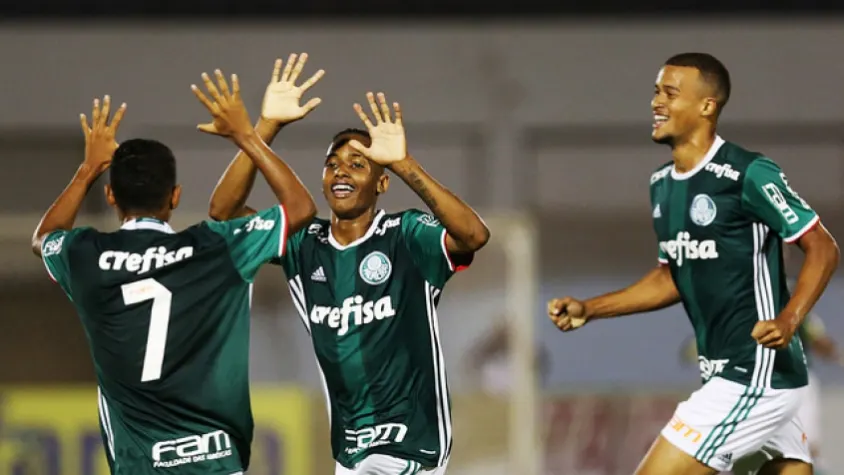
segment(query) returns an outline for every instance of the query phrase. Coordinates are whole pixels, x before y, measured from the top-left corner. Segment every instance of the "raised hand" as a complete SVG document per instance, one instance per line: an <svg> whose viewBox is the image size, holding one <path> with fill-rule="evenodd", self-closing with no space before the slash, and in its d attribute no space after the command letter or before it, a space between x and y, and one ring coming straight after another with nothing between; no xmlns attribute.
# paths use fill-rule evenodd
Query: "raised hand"
<svg viewBox="0 0 844 475"><path fill-rule="evenodd" d="M253 127L240 95L239 84L236 73L231 76L232 85L230 89L221 71L218 68L215 72L217 83L216 87L206 72L201 75L206 89L213 100L209 100L203 92L195 85L191 85L192 90L199 100L207 109L212 116L212 122L198 125L198 130L211 134L227 137L245 136L253 132Z"/></svg>
<svg viewBox="0 0 844 475"><path fill-rule="evenodd" d="M383 93L377 93L378 103L376 105L375 96L372 92L368 92L366 96L375 120L375 124L370 120L360 104L355 103L353 107L356 112L365 125L371 137L371 145L367 147L355 140L350 141L349 145L357 150L370 160L383 166L388 166L404 159L407 155L407 150L405 132L402 121L402 115L400 106L397 102L393 103L395 118L391 120L391 112Z"/></svg>
<svg viewBox="0 0 844 475"><path fill-rule="evenodd" d="M112 160L113 155L118 146L115 136L127 106L124 102L115 113L109 124L110 102L110 95L105 95L101 104L99 98L94 99L91 121L90 125L85 114L80 114L80 120L85 140L85 156L84 163L99 175L107 170Z"/></svg>
<svg viewBox="0 0 844 475"><path fill-rule="evenodd" d="M276 59L271 80L266 90L263 102L261 115L263 119L275 122L281 125L289 124L303 118L316 108L321 102L321 98L313 98L303 105L300 105L302 96L324 76L325 72L322 68L300 86L294 84L301 74L308 58L307 53L301 53L298 57L291 53L282 73L282 59Z"/></svg>

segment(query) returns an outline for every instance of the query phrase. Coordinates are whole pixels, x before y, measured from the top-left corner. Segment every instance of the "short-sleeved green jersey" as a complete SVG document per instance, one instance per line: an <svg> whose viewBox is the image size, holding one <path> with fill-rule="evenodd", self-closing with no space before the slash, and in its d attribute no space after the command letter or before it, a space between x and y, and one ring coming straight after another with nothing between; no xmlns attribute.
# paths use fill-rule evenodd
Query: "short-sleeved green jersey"
<svg viewBox="0 0 844 475"><path fill-rule="evenodd" d="M818 217L810 207L789 185L780 168L769 159L716 137L715 143L698 166L686 173L678 173L671 164L663 166L651 176L650 189L654 228L659 241L659 262L669 266L696 335L702 378L707 380L715 375L753 387L794 388L807 385L807 369L800 338L794 338L787 349L776 351L757 344L750 336L757 321L775 319L790 298L782 260L782 242L794 242L819 222Z"/></svg>
<svg viewBox="0 0 844 475"><path fill-rule="evenodd" d="M282 264L288 278L293 301L311 337L325 385L329 408L333 457L342 465L350 468L371 453L379 453L419 462L424 467L441 466L449 454L451 443L451 424L449 396L437 320L437 305L444 285L456 270L445 248L445 228L432 216L415 209L398 214L378 213L368 231L360 240L343 246L332 237L329 221L317 219L308 227L290 237Z"/></svg>
<svg viewBox="0 0 844 475"><path fill-rule="evenodd" d="M206 222L177 233L164 222L148 219L128 220L118 231L106 233L87 228L53 232L43 241L42 254L47 270L72 301L84 326L99 385L99 417L109 463L114 474L230 474L248 468L253 428L248 382L250 286L259 266L283 255L287 225L283 208L276 206L250 217L224 222Z"/></svg>

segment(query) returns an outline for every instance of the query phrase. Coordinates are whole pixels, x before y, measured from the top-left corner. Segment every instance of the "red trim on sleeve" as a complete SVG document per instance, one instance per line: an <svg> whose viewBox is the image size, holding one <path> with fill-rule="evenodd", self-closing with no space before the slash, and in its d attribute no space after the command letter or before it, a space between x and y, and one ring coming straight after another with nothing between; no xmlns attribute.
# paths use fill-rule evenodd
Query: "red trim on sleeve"
<svg viewBox="0 0 844 475"><path fill-rule="evenodd" d="M820 218L816 215L810 223L803 229L799 231L795 235L783 240L787 243L791 244L796 242L802 237L809 232L816 228L820 223Z"/></svg>
<svg viewBox="0 0 844 475"><path fill-rule="evenodd" d="M442 238L442 247L443 253L447 261L450 270L455 273L460 272L467 269L470 265L471 261L468 263L457 265L456 266L452 257L448 251L446 242L447 236L447 231L443 229Z"/></svg>

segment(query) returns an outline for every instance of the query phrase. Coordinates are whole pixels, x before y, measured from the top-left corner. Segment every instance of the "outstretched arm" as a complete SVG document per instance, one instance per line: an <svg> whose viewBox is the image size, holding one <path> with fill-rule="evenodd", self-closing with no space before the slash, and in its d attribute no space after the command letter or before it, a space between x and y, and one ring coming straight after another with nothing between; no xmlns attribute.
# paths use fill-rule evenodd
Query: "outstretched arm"
<svg viewBox="0 0 844 475"><path fill-rule="evenodd" d="M300 86L296 86L295 82L299 77L308 58L307 52L300 55L291 54L283 72L281 59L276 60L271 79L264 96L261 116L253 131L265 144L271 144L275 137L284 126L303 118L321 103L321 99L315 97L300 107L301 96L325 75L323 70L318 71ZM257 170L251 158L241 150L228 167L216 185L209 204L209 216L215 220L225 220L253 214L254 210L246 206L246 201L253 187ZM294 212L299 205L293 201L286 201L288 212Z"/></svg>
<svg viewBox="0 0 844 475"><path fill-rule="evenodd" d="M372 139L371 147L366 147L357 141L352 140L349 144L374 162L387 167L407 183L426 204L447 230L446 249L453 254L472 253L482 248L490 239L490 231L477 213L467 204L427 173L415 159L407 153L405 133L399 103L393 103L395 118L391 118L390 109L383 93L378 93L378 105L372 92L368 92L367 98L376 123L372 123L359 104L354 104L354 109L366 126Z"/></svg>
<svg viewBox="0 0 844 475"><path fill-rule="evenodd" d="M236 74L232 76L232 88L231 92L221 70L215 72L219 90L206 73L202 75L206 87L214 102L210 101L194 84L191 89L212 115L213 121L207 124L202 124L198 127L201 131L230 138L252 161L255 166L264 176L280 204L284 205L288 226L288 234L294 233L308 224L316 214L316 206L310 193L290 167L274 153L254 130L240 96L239 85Z"/></svg>
<svg viewBox="0 0 844 475"><path fill-rule="evenodd" d="M570 331L579 328L591 320L615 317L658 310L680 302L680 296L667 265L661 265L646 274L642 279L630 286L620 290L582 301L569 297L553 299L548 304L548 314L553 323L563 331Z"/></svg>
<svg viewBox="0 0 844 475"><path fill-rule="evenodd" d="M209 205L209 215L212 220L221 221L254 214L255 210L245 205L254 185L258 170L248 155L240 149L229 165L213 190ZM272 143L278 133L281 129L281 125L262 118L258 122L254 130L255 134L268 145Z"/></svg>
<svg viewBox="0 0 844 475"><path fill-rule="evenodd" d="M126 108L126 104L122 104L115 114L111 124L108 123L110 104L110 97L106 94L101 107L99 99L94 99L91 126L83 113L80 118L85 138L85 158L70 182L44 215L33 234L32 241L32 252L40 258L43 240L51 233L58 230L72 230L78 212L87 193L99 176L108 168L117 145L115 135Z"/></svg>
<svg viewBox="0 0 844 475"><path fill-rule="evenodd" d="M589 299L584 302L586 320L609 318L658 310L680 302L680 296L667 265L660 265L648 273L640 280L626 288L613 292Z"/></svg>

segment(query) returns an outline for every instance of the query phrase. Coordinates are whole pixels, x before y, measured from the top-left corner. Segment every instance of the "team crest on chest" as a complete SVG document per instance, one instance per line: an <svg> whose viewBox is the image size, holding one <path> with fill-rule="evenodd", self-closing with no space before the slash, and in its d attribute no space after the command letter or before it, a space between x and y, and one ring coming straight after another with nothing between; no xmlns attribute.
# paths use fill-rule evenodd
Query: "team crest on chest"
<svg viewBox="0 0 844 475"><path fill-rule="evenodd" d="M707 226L713 222L717 213L717 208L715 203L711 197L705 194L698 194L693 198L690 209L690 215L692 222L699 226Z"/></svg>
<svg viewBox="0 0 844 475"><path fill-rule="evenodd" d="M362 260L359 269L359 274L363 281L371 285L378 285L384 283L390 277L392 269L392 265L388 257L383 253L379 251L373 251Z"/></svg>

